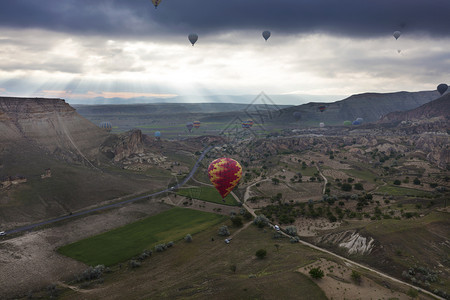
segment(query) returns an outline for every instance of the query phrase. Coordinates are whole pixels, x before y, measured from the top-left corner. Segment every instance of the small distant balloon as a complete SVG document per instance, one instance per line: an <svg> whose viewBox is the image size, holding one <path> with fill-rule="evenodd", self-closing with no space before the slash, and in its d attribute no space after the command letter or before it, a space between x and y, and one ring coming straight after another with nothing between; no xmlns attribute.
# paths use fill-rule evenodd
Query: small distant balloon
<svg viewBox="0 0 450 300"><path fill-rule="evenodd" d="M399 55L401 52L401 50L399 49L397 51Z"/></svg>
<svg viewBox="0 0 450 300"><path fill-rule="evenodd" d="M246 121L250 129L253 125L254 123L254 121L250 119Z"/></svg>
<svg viewBox="0 0 450 300"><path fill-rule="evenodd" d="M242 128L250 128L250 126L248 122L247 121L243 121L245 122L242 122Z"/></svg>
<svg viewBox="0 0 450 300"><path fill-rule="evenodd" d="M360 125L361 123L362 122L356 120L352 122L352 125Z"/></svg>
<svg viewBox="0 0 450 300"><path fill-rule="evenodd" d="M190 133L193 127L193 123L192 122L188 122L186 125L186 126L189 131Z"/></svg>
<svg viewBox="0 0 450 300"><path fill-rule="evenodd" d="M356 121L360 122L361 124L363 122L363 118L359 117L355 119L357 120Z"/></svg>
<svg viewBox="0 0 450 300"><path fill-rule="evenodd" d="M441 95L442 95L447 91L448 87L448 85L444 83L440 84L437 87L437 89L440 94Z"/></svg>
<svg viewBox="0 0 450 300"><path fill-rule="evenodd" d="M262 35L266 42L268 40L271 35L271 32L269 31L264 31L262 34Z"/></svg>
<svg viewBox="0 0 450 300"><path fill-rule="evenodd" d="M324 105L319 106L318 108L320 112L324 112L326 110L326 106Z"/></svg>
<svg viewBox="0 0 450 300"><path fill-rule="evenodd" d="M297 120L301 119L301 113L297 111L298 112L294 112L293 115L293 117Z"/></svg>
<svg viewBox="0 0 450 300"><path fill-rule="evenodd" d="M401 32L399 31L395 31L393 34L393 35L396 40L401 36Z"/></svg>
<svg viewBox="0 0 450 300"><path fill-rule="evenodd" d="M160 4L162 0L152 0L152 2L155 7L155 10L159 4Z"/></svg>
<svg viewBox="0 0 450 300"><path fill-rule="evenodd" d="M109 132L110 131L112 130L112 124L109 122L101 122L100 127L100 128L104 129Z"/></svg>
<svg viewBox="0 0 450 300"><path fill-rule="evenodd" d="M199 121L194 121L193 123L193 127L196 129L200 128L201 122Z"/></svg>
<svg viewBox="0 0 450 300"><path fill-rule="evenodd" d="M319 124L320 128L324 128L325 126L326 125L322 122L320 123Z"/></svg>
<svg viewBox="0 0 450 300"><path fill-rule="evenodd" d="M346 126L352 125L352 122L348 120L347 120L343 122L343 125Z"/></svg>
<svg viewBox="0 0 450 300"><path fill-rule="evenodd" d="M192 45L193 47L194 45L198 39L198 35L194 33L190 33L192 34L189 34L188 38Z"/></svg>
<svg viewBox="0 0 450 300"><path fill-rule="evenodd" d="M156 131L154 134L154 135L156 138L160 138L161 136L161 132L160 131Z"/></svg>

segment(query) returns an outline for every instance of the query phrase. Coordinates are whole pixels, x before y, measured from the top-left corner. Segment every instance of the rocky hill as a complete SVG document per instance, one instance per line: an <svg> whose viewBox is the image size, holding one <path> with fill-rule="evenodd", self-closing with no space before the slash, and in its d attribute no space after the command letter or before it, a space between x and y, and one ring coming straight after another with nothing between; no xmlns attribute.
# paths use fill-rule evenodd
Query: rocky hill
<svg viewBox="0 0 450 300"><path fill-rule="evenodd" d="M396 111L404 111L416 108L439 97L438 91L422 91L420 92L407 92L385 93L368 93L353 95L343 100L330 103L309 103L281 110L281 115L275 121L310 125L312 123L323 122L327 125L342 125L343 121L348 120L352 121L359 117L364 119L364 122L375 122L388 113ZM321 104L327 107L323 113L319 111ZM297 119L293 117L295 112L297 112Z"/></svg>
<svg viewBox="0 0 450 300"><path fill-rule="evenodd" d="M83 118L69 105L63 99L0 97L0 143L4 145L19 144L25 142L29 145L33 145L46 151L52 153L60 153L76 159L80 159L84 156L91 159L97 155L99 146L107 136L106 132L87 120Z"/></svg>
<svg viewBox="0 0 450 300"><path fill-rule="evenodd" d="M406 111L396 111L388 114L383 117L378 123L392 123L405 121L420 120L430 120L433 118L441 118L445 119L450 120L450 94L445 94L445 95L437 99L413 109Z"/></svg>

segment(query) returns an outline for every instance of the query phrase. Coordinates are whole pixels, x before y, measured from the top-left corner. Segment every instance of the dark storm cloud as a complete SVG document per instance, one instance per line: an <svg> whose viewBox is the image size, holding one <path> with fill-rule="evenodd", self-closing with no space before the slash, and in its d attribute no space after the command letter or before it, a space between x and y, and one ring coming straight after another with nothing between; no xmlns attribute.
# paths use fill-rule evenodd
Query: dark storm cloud
<svg viewBox="0 0 450 300"><path fill-rule="evenodd" d="M342 35L368 38L382 36L397 30L408 32L424 32L436 36L450 36L450 17L450 0L226 0L163 0L158 9L154 9L150 0L63 0L11 0L9 1L0 1L0 26L15 28L40 28L78 34L95 34L115 36L143 36L181 34L193 31L205 34L221 31L248 29L264 30L268 29L281 34L321 32Z"/></svg>

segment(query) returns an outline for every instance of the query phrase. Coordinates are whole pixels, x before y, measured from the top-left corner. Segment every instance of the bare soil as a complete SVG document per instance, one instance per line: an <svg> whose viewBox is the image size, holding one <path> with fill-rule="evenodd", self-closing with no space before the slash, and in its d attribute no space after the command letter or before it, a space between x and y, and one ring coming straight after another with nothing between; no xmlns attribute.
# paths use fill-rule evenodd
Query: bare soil
<svg viewBox="0 0 450 300"><path fill-rule="evenodd" d="M105 232L112 229L163 211L169 209L169 205L158 203L154 200L149 200L145 202L135 203L99 214L95 214L66 222L58 223L52 227L42 229L0 242L0 283L0 298L11 298L26 294L30 291L36 290L56 282L72 278L86 269L87 265L57 253L56 249L66 244L74 242L87 237Z"/></svg>
<svg viewBox="0 0 450 300"><path fill-rule="evenodd" d="M351 276L352 270L349 268L328 260L321 259L307 266L298 269L299 272L309 276L309 270L312 268L319 267L324 271L325 275L322 279L314 280L317 285L324 291L328 299L390 299L395 298L400 300L412 299L405 294L391 290L384 286L378 284L369 278L362 276L360 284L357 284L351 280Z"/></svg>

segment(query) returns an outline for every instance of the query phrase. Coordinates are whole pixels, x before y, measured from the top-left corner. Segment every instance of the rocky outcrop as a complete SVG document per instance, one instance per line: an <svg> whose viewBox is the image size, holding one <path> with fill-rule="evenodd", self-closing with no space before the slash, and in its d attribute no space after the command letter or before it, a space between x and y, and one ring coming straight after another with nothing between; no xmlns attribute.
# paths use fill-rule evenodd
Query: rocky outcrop
<svg viewBox="0 0 450 300"><path fill-rule="evenodd" d="M98 148L108 134L89 121L83 118L69 105L61 99L0 97L0 143L5 144L11 144L23 142L34 145L49 152L68 157L74 160L93 159L98 153Z"/></svg>
<svg viewBox="0 0 450 300"><path fill-rule="evenodd" d="M320 244L332 244L340 247L346 249L348 254L351 255L353 254L366 255L371 253L375 246L373 238L369 237L364 237L355 231L345 231L337 233L332 233L316 238L316 242Z"/></svg>
<svg viewBox="0 0 450 300"><path fill-rule="evenodd" d="M119 137L119 140L114 147L114 161L118 162L125 158L132 156L130 155L143 154L144 152L144 148L142 134L141 130L135 129Z"/></svg>

